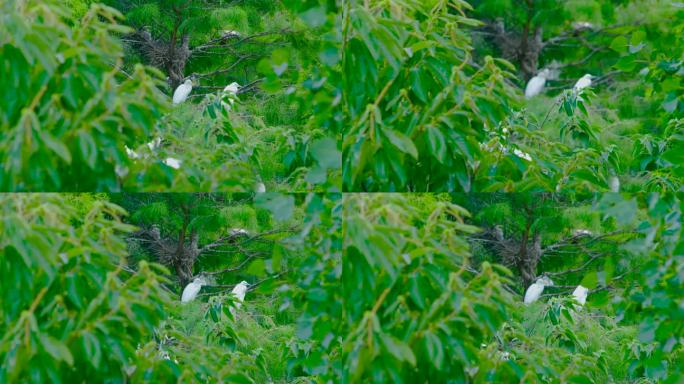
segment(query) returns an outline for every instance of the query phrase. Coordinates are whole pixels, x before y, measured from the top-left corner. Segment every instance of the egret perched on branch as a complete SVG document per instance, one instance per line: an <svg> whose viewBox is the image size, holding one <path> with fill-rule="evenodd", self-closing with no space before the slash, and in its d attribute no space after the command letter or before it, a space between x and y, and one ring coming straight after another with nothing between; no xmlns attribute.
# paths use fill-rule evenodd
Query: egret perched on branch
<svg viewBox="0 0 684 384"><path fill-rule="evenodd" d="M195 299L201 289L202 286L206 284L206 281L201 277L196 277L192 282L185 287L182 293L181 302L186 303L184 302L189 302Z"/></svg>
<svg viewBox="0 0 684 384"><path fill-rule="evenodd" d="M232 83L228 85L224 88L224 92L233 94L237 94L239 90L242 87L236 82L232 82Z"/></svg>
<svg viewBox="0 0 684 384"><path fill-rule="evenodd" d="M580 21L578 22L574 22L573 25L573 29L577 31L588 30L593 30L595 27L592 23L584 21Z"/></svg>
<svg viewBox="0 0 684 384"><path fill-rule="evenodd" d="M588 288L581 286L583 285L578 285L572 294L577 302L581 305L578 306L576 304L575 307L578 311L586 302L586 301L589 290Z"/></svg>
<svg viewBox="0 0 684 384"><path fill-rule="evenodd" d="M239 90L241 86L237 82L233 82L225 87L223 91L225 95L224 97L228 97L229 104L223 101L221 101L223 107L226 111L230 111Z"/></svg>
<svg viewBox="0 0 684 384"><path fill-rule="evenodd" d="M232 236L236 236L241 235L248 236L249 234L247 230L242 228L233 228L229 231Z"/></svg>
<svg viewBox="0 0 684 384"><path fill-rule="evenodd" d="M551 286L555 283L549 278L545 276L537 279L535 283L531 284L528 288L525 294L524 301L525 304L529 304L534 302L539 299L544 290L545 286Z"/></svg>
<svg viewBox="0 0 684 384"><path fill-rule="evenodd" d="M577 229L573 232L573 236L577 237L586 236L591 236L592 234L593 233L589 230L585 229Z"/></svg>
<svg viewBox="0 0 684 384"><path fill-rule="evenodd" d="M249 285L246 281L242 281L237 285L234 288L231 292L235 299L234 306L230 308L230 311L235 318L235 309L239 309L243 301Z"/></svg>
<svg viewBox="0 0 684 384"><path fill-rule="evenodd" d="M576 83L574 87L575 92L591 86L592 82L592 79L596 77L590 74L586 74L580 78Z"/></svg>
<svg viewBox="0 0 684 384"><path fill-rule="evenodd" d="M232 30L225 30L223 31L222 32L222 38L240 37L241 35L238 31Z"/></svg>
<svg viewBox="0 0 684 384"><path fill-rule="evenodd" d="M527 84L525 91L525 98L529 99L541 93L544 87L545 83L548 78L550 73L548 69L544 69L538 73L538 74L531 78Z"/></svg>
<svg viewBox="0 0 684 384"><path fill-rule="evenodd" d="M173 104L179 104L184 102L190 94L193 88L191 79L187 79L184 83L177 87L173 95Z"/></svg>

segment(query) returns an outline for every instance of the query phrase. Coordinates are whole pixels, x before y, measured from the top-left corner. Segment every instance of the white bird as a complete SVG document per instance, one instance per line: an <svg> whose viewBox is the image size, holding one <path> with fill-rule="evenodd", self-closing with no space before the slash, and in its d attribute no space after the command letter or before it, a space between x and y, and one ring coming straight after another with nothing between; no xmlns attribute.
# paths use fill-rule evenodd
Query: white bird
<svg viewBox="0 0 684 384"><path fill-rule="evenodd" d="M591 236L592 234L593 233L589 230L585 229L577 229L573 232L573 236L577 237L586 236Z"/></svg>
<svg viewBox="0 0 684 384"><path fill-rule="evenodd" d="M618 193L620 189L620 183L619 178L615 175L611 175L609 178L609 187L612 193Z"/></svg>
<svg viewBox="0 0 684 384"><path fill-rule="evenodd" d="M525 91L525 98L529 99L541 93L543 89L547 79L549 75L549 69L544 69L539 72L536 76L532 77L527 84Z"/></svg>
<svg viewBox="0 0 684 384"><path fill-rule="evenodd" d="M164 159L163 163L170 167L175 169L179 169L181 165L182 161L171 157Z"/></svg>
<svg viewBox="0 0 684 384"><path fill-rule="evenodd" d="M158 148L160 147L162 139L160 137L156 137L156 138L149 142L147 145L150 150L150 151L154 151Z"/></svg>
<svg viewBox="0 0 684 384"><path fill-rule="evenodd" d="M262 182L258 182L255 189L257 193L264 193L266 192L266 188L264 183Z"/></svg>
<svg viewBox="0 0 684 384"><path fill-rule="evenodd" d="M234 103L234 100L237 96L240 86L237 82L233 82L225 87L223 91L225 93L229 103L222 100L221 103L223 107L226 111L230 111Z"/></svg>
<svg viewBox="0 0 684 384"><path fill-rule="evenodd" d="M536 282L530 285L527 290L525 294L524 301L525 304L529 304L534 302L539 299L544 290L545 286L552 286L554 281L545 276L536 280Z"/></svg>
<svg viewBox="0 0 684 384"><path fill-rule="evenodd" d="M580 78L576 83L574 86L574 91L578 91L591 86L592 82L592 78L596 77L590 74L586 74Z"/></svg>
<svg viewBox="0 0 684 384"><path fill-rule="evenodd" d="M138 153L130 149L129 147L125 146L125 149L127 154L129 158L133 159L137 159L141 156Z"/></svg>
<svg viewBox="0 0 684 384"><path fill-rule="evenodd" d="M232 236L243 235L249 235L248 231L246 229L240 228L233 228L229 231Z"/></svg>
<svg viewBox="0 0 684 384"><path fill-rule="evenodd" d="M578 31L590 29L594 29L594 25L592 23L584 21L585 22L582 21L578 22L573 23L573 28Z"/></svg>
<svg viewBox="0 0 684 384"><path fill-rule="evenodd" d="M177 87L173 95L173 104L179 104L185 101L190 94L192 90L192 81L188 78L184 83Z"/></svg>
<svg viewBox="0 0 684 384"><path fill-rule="evenodd" d="M201 277L197 277L185 287L182 293L181 302L186 303L184 302L189 302L195 299L201 289L202 286L206 284L206 281Z"/></svg>
<svg viewBox="0 0 684 384"><path fill-rule="evenodd" d="M578 285L572 294L577 302L581 305L579 306L575 305L575 308L579 310L586 302L587 297L589 290L588 288L581 286L583 285Z"/></svg>
<svg viewBox="0 0 684 384"><path fill-rule="evenodd" d="M222 33L222 37L225 38L235 37L239 37L241 36L239 32L234 30L224 30Z"/></svg>
<svg viewBox="0 0 684 384"><path fill-rule="evenodd" d="M531 156L527 153L516 148L517 149L514 149L513 153L518 157L528 161L532 161L532 160Z"/></svg>
<svg viewBox="0 0 684 384"><path fill-rule="evenodd" d="M235 318L235 309L239 309L243 301L249 285L246 281L242 281L237 285L234 288L231 293L235 297L234 306L229 309Z"/></svg>
<svg viewBox="0 0 684 384"><path fill-rule="evenodd" d="M233 94L237 94L239 90L242 87L236 82L232 82L232 83L228 85L224 88L224 92Z"/></svg>

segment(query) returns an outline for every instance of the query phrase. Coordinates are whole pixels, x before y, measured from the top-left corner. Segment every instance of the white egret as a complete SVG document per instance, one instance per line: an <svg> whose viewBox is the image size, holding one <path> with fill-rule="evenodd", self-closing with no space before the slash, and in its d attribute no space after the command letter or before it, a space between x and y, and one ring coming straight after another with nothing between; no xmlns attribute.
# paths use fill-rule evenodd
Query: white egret
<svg viewBox="0 0 684 384"><path fill-rule="evenodd" d="M594 25L592 23L584 21L581 21L573 23L573 28L578 31L585 30L592 30L594 29Z"/></svg>
<svg viewBox="0 0 684 384"><path fill-rule="evenodd" d="M525 89L525 98L529 99L541 93L543 89L547 79L550 73L548 69L544 69L529 80Z"/></svg>
<svg viewBox="0 0 684 384"><path fill-rule="evenodd" d="M170 167L175 169L179 169L181 165L181 160L175 158L169 157L162 162L165 164Z"/></svg>
<svg viewBox="0 0 684 384"><path fill-rule="evenodd" d="M236 37L240 37L241 35L238 31L232 30L225 30L223 31L222 32L222 37L225 38Z"/></svg>
<svg viewBox="0 0 684 384"><path fill-rule="evenodd" d="M173 95L173 104L179 104L185 101L190 94L193 88L192 84L192 80L187 79L184 83L177 87Z"/></svg>
<svg viewBox="0 0 684 384"><path fill-rule="evenodd" d="M596 77L590 74L586 74L580 78L576 83L574 87L575 92L591 86L592 82L592 79Z"/></svg>
<svg viewBox="0 0 684 384"><path fill-rule="evenodd" d="M532 160L531 156L527 153L520 150L516 148L516 149L513 150L513 153L518 157L528 161L532 161Z"/></svg>
<svg viewBox="0 0 684 384"><path fill-rule="evenodd" d="M237 82L233 82L225 87L223 92L227 95L223 96L228 98L228 103L221 101L222 106L226 111L230 111L239 90L241 86Z"/></svg>
<svg viewBox="0 0 684 384"><path fill-rule="evenodd" d="M589 230L585 229L578 229L573 232L573 236L577 237L584 236L591 236L592 234L593 233Z"/></svg>
<svg viewBox="0 0 684 384"><path fill-rule="evenodd" d="M134 160L139 158L140 156L138 153L130 149L129 147L125 146L125 149L127 154L129 158L134 159Z"/></svg>
<svg viewBox="0 0 684 384"><path fill-rule="evenodd" d="M150 150L150 151L154 151L160 147L162 139L160 137L156 137L156 138L149 142L147 145Z"/></svg>
<svg viewBox="0 0 684 384"><path fill-rule="evenodd" d="M536 282L530 285L527 290L525 294L524 301L525 304L529 304L534 302L539 299L544 290L545 286L553 286L553 281L549 278L545 276L536 280Z"/></svg>
<svg viewBox="0 0 684 384"><path fill-rule="evenodd" d="M206 284L206 281L201 277L197 277L185 287L182 293L181 302L186 303L184 302L189 302L195 299L200 291L202 286Z"/></svg>
<svg viewBox="0 0 684 384"><path fill-rule="evenodd" d="M235 309L239 309L249 287L249 285L246 281L242 281L237 285L234 288L231 292L235 299L234 303L234 307L230 307L230 311L235 318Z"/></svg>
<svg viewBox="0 0 684 384"><path fill-rule="evenodd" d="M258 193L264 193L266 192L266 188L264 183L262 182L258 182L255 188L255 191Z"/></svg>
<svg viewBox="0 0 684 384"><path fill-rule="evenodd" d="M588 288L581 286L583 285L578 285L572 294L577 302L581 305L578 306L576 304L575 307L578 311L586 302L586 301L589 290Z"/></svg>
<svg viewBox="0 0 684 384"><path fill-rule="evenodd" d="M232 236L243 235L248 236L249 234L247 230L242 228L233 228L229 231Z"/></svg>
<svg viewBox="0 0 684 384"><path fill-rule="evenodd" d="M232 82L232 83L228 85L224 88L224 92L233 94L237 94L239 90L242 87L236 82Z"/></svg>
<svg viewBox="0 0 684 384"><path fill-rule="evenodd" d="M610 191L614 193L618 193L620 189L620 183L619 178L615 175L611 175L609 178L609 185Z"/></svg>

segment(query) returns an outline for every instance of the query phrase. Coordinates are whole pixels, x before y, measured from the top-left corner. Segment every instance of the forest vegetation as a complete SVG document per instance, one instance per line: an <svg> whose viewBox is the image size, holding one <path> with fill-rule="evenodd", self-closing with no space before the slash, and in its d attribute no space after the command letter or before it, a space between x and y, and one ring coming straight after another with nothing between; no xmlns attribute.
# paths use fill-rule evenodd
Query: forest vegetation
<svg viewBox="0 0 684 384"><path fill-rule="evenodd" d="M136 382L449 382L602 383L677 383L684 378L681 310L682 267L681 209L676 199L654 194L628 198L619 195L513 194L402 194L285 195L267 201L251 194L12 194L1 196L3 238L0 271L4 299L0 308L2 337L0 378L5 382L131 381ZM536 301L523 305L526 289L542 276L553 280ZM197 276L206 281L194 299L183 303L180 296ZM241 279L250 284L243 303L230 293ZM579 302L572 293L578 285L587 288L586 303Z"/></svg>
<svg viewBox="0 0 684 384"><path fill-rule="evenodd" d="M1 0L0 9L0 179L0 249L0 383L555 383L678 384L684 382L684 239L682 229L684 162L684 3L671 0Z"/></svg>

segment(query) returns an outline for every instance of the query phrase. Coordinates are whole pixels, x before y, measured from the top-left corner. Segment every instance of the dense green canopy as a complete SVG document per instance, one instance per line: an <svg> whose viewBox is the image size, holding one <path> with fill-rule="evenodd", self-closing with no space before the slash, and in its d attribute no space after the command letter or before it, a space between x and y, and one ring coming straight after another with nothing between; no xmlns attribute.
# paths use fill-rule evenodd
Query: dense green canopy
<svg viewBox="0 0 684 384"><path fill-rule="evenodd" d="M684 240L682 224L684 197L684 3L668 0L101 0L4 0L0 6L0 192L0 215L0 383L566 383L684 383Z"/></svg>

